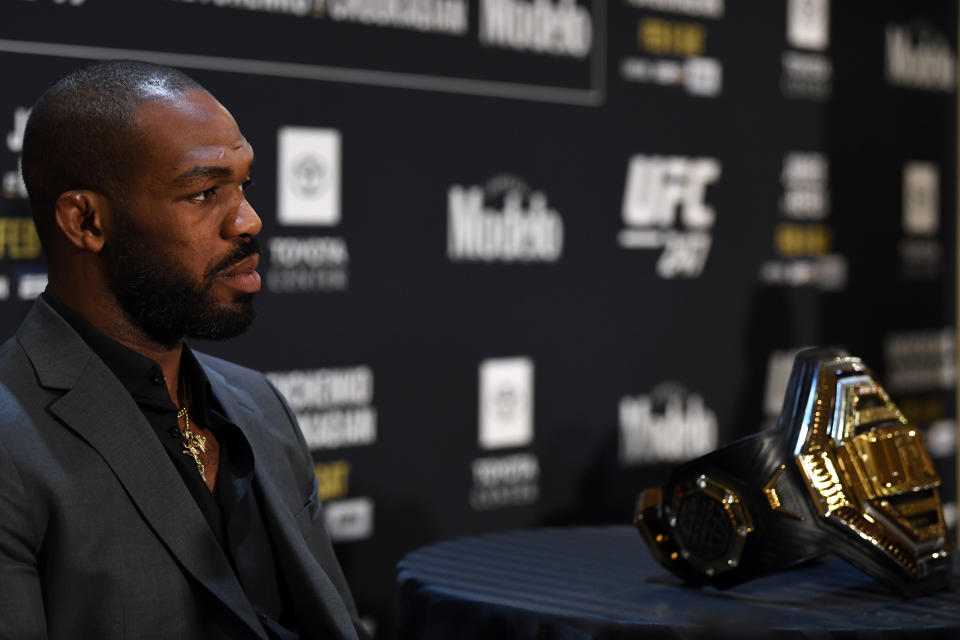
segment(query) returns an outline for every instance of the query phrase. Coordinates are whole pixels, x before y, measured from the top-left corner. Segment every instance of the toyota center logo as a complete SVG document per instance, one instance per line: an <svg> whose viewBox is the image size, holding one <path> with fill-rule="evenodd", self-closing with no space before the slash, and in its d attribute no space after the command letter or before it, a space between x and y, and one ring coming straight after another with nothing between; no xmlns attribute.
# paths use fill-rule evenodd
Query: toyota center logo
<svg viewBox="0 0 960 640"><path fill-rule="evenodd" d="M315 198L320 196L329 189L330 179L330 169L322 158L316 155L308 154L296 159L291 166L290 173L292 178L291 183L292 188L300 195L305 198Z"/></svg>
<svg viewBox="0 0 960 640"><path fill-rule="evenodd" d="M480 370L479 445L485 449L528 446L533 440L533 362L528 357L487 359L481 362Z"/></svg>
<svg viewBox="0 0 960 640"><path fill-rule="evenodd" d="M330 226L338 224L340 220L340 169L341 139L338 131L331 129L299 127L282 127L278 133L278 197L277 220L281 225Z"/></svg>

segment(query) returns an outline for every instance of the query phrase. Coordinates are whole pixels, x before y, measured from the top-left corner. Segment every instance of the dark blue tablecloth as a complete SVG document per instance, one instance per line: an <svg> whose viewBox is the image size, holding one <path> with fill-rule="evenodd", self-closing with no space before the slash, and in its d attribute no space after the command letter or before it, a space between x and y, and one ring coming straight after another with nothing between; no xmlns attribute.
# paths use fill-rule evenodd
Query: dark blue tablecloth
<svg viewBox="0 0 960 640"><path fill-rule="evenodd" d="M403 639L556 638L565 639L658 637L681 638L758 638L774 636L792 638L960 638L960 575L954 578L954 587L923 598L903 599L847 563L836 559L809 564L725 591L687 588L653 560L636 529L628 527L582 527L515 531L465 538L431 545L408 554L397 566L401 594L398 636Z"/></svg>

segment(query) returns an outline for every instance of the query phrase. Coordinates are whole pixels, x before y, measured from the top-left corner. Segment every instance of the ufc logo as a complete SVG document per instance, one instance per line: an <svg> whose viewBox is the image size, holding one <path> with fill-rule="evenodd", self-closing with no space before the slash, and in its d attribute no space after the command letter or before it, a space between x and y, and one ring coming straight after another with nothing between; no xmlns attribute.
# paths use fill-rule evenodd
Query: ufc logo
<svg viewBox="0 0 960 640"><path fill-rule="evenodd" d="M721 173L721 164L714 158L690 158L675 156L668 157L636 155L631 158L628 168L622 211L624 221L628 226L641 227L673 228L678 218L684 227L691 230L704 230L713 227L715 216L713 209L704 202L707 187L717 181Z"/></svg>

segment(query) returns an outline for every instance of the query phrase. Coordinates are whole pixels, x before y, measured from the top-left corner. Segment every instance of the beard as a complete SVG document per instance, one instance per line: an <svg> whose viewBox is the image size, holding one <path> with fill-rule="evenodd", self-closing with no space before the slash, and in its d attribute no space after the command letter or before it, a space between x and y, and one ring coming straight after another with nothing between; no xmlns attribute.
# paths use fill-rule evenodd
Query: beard
<svg viewBox="0 0 960 640"><path fill-rule="evenodd" d="M109 288L126 315L154 341L168 348L173 347L183 336L221 340L240 335L249 327L256 315L252 305L253 293L237 293L232 303L221 304L210 294L218 275L241 260L260 252L259 243L252 237L239 243L232 252L208 268L201 281L196 283L170 255L154 244L147 242L125 213L117 216L117 237L112 246L104 246L102 253L106 261Z"/></svg>

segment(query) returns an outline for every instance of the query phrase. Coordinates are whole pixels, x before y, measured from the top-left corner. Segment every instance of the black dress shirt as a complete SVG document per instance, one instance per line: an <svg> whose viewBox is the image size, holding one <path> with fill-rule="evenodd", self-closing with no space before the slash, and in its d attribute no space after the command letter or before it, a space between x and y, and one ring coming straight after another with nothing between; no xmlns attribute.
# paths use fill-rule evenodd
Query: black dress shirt
<svg viewBox="0 0 960 640"><path fill-rule="evenodd" d="M293 640L299 637L293 608L259 504L254 478L255 461L252 450L241 429L227 418L194 354L184 344L180 372L181 380L189 391L192 416L202 416L203 425L212 432L220 446L219 465L214 492L210 491L193 458L184 452L176 405L171 401L160 365L105 335L66 305L47 288L42 296L77 332L125 386L155 432L215 536L269 637L278 640Z"/></svg>

